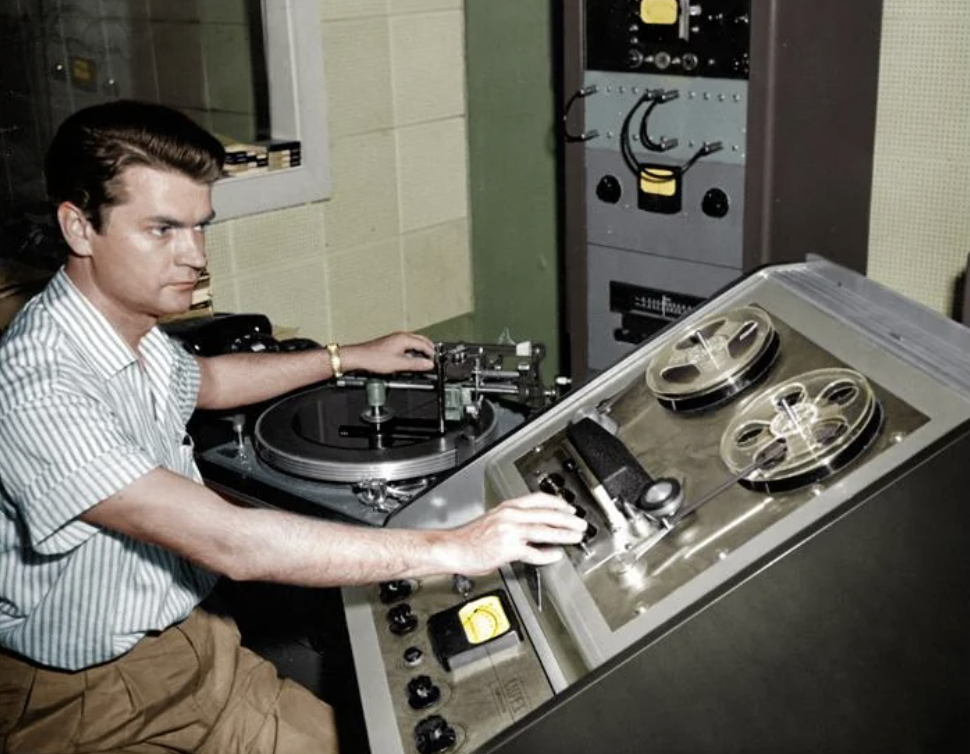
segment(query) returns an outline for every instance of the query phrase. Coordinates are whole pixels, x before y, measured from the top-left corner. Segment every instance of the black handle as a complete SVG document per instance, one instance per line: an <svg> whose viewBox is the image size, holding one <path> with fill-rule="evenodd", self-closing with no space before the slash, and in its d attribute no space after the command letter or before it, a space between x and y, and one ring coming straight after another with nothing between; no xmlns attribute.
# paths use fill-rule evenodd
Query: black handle
<svg viewBox="0 0 970 754"><path fill-rule="evenodd" d="M592 419L585 418L567 427L566 433L567 437L591 472L600 482L610 497L636 505L644 491L653 481L622 441Z"/></svg>

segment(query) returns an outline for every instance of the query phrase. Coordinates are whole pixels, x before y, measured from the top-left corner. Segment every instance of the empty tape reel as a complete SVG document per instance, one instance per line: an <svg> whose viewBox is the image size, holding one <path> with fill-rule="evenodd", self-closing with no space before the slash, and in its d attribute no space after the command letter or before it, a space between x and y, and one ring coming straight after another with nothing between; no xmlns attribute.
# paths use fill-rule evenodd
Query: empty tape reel
<svg viewBox="0 0 970 754"><path fill-rule="evenodd" d="M646 372L646 384L663 406L680 414L709 409L727 402L765 377L775 362L779 352L779 338L769 316L760 308L746 306L706 317L677 335L653 358Z"/></svg>
<svg viewBox="0 0 970 754"><path fill-rule="evenodd" d="M865 377L852 369L828 368L806 373L765 391L743 406L722 435L720 450L722 459L734 475L749 470L739 481L746 488L772 493L791 490L822 480L849 464L867 450L880 431L883 423L882 407Z"/></svg>

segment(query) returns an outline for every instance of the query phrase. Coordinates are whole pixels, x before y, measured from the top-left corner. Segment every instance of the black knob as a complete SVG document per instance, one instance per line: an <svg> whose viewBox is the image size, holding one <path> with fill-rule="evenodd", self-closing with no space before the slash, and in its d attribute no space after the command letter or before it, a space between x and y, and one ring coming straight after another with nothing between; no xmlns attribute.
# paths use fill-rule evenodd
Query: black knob
<svg viewBox="0 0 970 754"><path fill-rule="evenodd" d="M622 187L618 179L612 175L605 175L598 183L596 189L596 195L603 202L611 204L616 204L622 196Z"/></svg>
<svg viewBox="0 0 970 754"><path fill-rule="evenodd" d="M417 626L418 621L416 616L412 613L410 605L406 603L402 603L393 607L388 611L387 615L390 631L397 635L403 635L412 632Z"/></svg>
<svg viewBox="0 0 970 754"><path fill-rule="evenodd" d="M452 580L452 587L454 592L466 598L472 591L475 585L473 580L466 576L461 574L454 574Z"/></svg>
<svg viewBox="0 0 970 754"><path fill-rule="evenodd" d="M627 54L627 66L632 69L638 68L644 63L644 57L643 53L636 49L630 49Z"/></svg>
<svg viewBox="0 0 970 754"><path fill-rule="evenodd" d="M453 727L447 724L446 720L439 715L433 715L418 722L414 728L415 744L420 754L437 754L453 746L457 739L457 735Z"/></svg>
<svg viewBox="0 0 970 754"><path fill-rule="evenodd" d="M540 480L539 487L541 491L551 495L559 495L565 487L565 481L562 475L554 472L543 476Z"/></svg>
<svg viewBox="0 0 970 754"><path fill-rule="evenodd" d="M408 702L411 707L416 710L424 709L431 706L437 702L441 696L441 692L439 687L435 685L430 677L426 675L419 675L409 681L407 685Z"/></svg>
<svg viewBox="0 0 970 754"><path fill-rule="evenodd" d="M423 652L418 646L410 646L403 652L403 660L406 666L411 667L420 664L423 658Z"/></svg>
<svg viewBox="0 0 970 754"><path fill-rule="evenodd" d="M394 580L392 581L382 582L379 586L380 593L379 594L380 601L385 604L390 604L408 598L413 592L414 588L411 582L406 580Z"/></svg>
<svg viewBox="0 0 970 754"><path fill-rule="evenodd" d="M722 189L716 188L712 188L707 191L703 197L701 207L704 214L710 217L718 219L725 217L730 209L730 201L728 196Z"/></svg>

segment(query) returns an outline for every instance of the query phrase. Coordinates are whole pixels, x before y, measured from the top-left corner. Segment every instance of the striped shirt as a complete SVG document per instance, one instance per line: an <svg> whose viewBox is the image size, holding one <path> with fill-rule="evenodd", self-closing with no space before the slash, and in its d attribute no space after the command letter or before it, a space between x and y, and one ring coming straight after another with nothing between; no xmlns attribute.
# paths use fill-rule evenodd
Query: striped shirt
<svg viewBox="0 0 970 754"><path fill-rule="evenodd" d="M0 344L0 645L42 664L71 671L107 661L128 651L148 631L162 630L185 617L213 587L217 577L169 551L83 522L79 517L97 503L118 492L154 468L163 467L202 483L184 428L197 400L200 378L197 362L156 327L142 338L137 356L108 322L75 287L62 269L14 320Z"/></svg>

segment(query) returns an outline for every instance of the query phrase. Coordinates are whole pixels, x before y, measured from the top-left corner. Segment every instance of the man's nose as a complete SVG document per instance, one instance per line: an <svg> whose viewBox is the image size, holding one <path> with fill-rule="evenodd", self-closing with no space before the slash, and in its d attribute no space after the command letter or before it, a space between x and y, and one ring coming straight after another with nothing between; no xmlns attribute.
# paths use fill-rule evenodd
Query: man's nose
<svg viewBox="0 0 970 754"><path fill-rule="evenodd" d="M187 229L188 232L184 238L180 250L180 260L184 264L200 270L205 267L207 261L204 232L196 229Z"/></svg>

